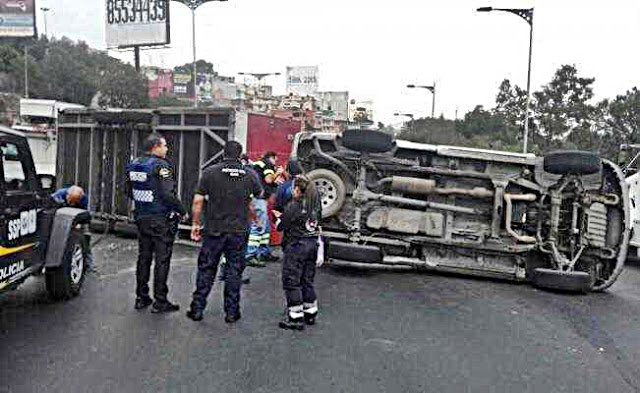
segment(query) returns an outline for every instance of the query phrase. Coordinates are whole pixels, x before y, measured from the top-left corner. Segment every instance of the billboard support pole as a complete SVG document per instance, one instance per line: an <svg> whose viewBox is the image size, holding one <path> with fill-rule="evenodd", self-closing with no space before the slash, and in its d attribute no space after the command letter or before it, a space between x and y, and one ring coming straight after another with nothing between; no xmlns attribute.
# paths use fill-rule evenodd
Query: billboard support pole
<svg viewBox="0 0 640 393"><path fill-rule="evenodd" d="M193 59L192 74L193 84L194 104L194 108L198 107L197 82L197 78L196 47L196 30L195 19L196 5L191 7L192 17L192 31Z"/></svg>
<svg viewBox="0 0 640 393"><path fill-rule="evenodd" d="M135 46L134 49L134 60L136 72L140 73L140 46Z"/></svg>
<svg viewBox="0 0 640 393"><path fill-rule="evenodd" d="M24 75L25 73L24 80L24 90L25 88L24 94L25 98L29 98L28 87L28 45L25 41L24 50Z"/></svg>

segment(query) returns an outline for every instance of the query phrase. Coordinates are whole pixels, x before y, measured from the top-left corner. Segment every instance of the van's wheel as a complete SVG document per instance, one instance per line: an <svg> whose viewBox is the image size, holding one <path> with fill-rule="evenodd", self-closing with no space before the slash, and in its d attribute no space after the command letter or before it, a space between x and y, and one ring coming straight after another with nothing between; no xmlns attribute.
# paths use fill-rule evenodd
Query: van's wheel
<svg viewBox="0 0 640 393"><path fill-rule="evenodd" d="M53 299L57 300L68 299L78 295L82 286L85 276L86 269L85 256L90 249L85 237L80 233L76 231L71 231L63 257L62 263L60 267L46 270L46 287L49 294Z"/></svg>
<svg viewBox="0 0 640 393"><path fill-rule="evenodd" d="M592 152L584 151L556 151L546 154L544 157L544 163L543 167L546 172L558 175L565 175L569 174L582 175L586 175L596 173L600 171L602 167L601 161L598 155Z"/></svg>
<svg viewBox="0 0 640 393"><path fill-rule="evenodd" d="M322 208L322 217L325 218L333 216L339 212L346 200L346 185L340 176L331 170L323 169L315 169L306 174L309 180L313 181L320 195Z"/></svg>
<svg viewBox="0 0 640 393"><path fill-rule="evenodd" d="M533 274L532 281L535 286L542 288L559 291L587 293L593 290L593 284L594 284L592 275L587 272L581 271L577 271L565 272L553 269L541 268L535 268Z"/></svg>

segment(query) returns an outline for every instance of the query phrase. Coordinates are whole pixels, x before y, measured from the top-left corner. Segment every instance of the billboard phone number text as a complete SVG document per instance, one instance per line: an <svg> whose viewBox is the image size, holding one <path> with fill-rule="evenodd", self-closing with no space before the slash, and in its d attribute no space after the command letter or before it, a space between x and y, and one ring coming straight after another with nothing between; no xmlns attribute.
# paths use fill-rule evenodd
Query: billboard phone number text
<svg viewBox="0 0 640 393"><path fill-rule="evenodd" d="M167 19L168 9L168 0L107 0L107 20L108 24L148 23L153 22L162 22Z"/></svg>

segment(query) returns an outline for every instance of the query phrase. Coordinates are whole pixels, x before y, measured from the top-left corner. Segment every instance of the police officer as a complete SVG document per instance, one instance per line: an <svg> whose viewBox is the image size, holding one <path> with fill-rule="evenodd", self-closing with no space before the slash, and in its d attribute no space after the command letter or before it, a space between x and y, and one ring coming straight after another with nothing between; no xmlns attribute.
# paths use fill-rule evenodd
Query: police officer
<svg viewBox="0 0 640 393"><path fill-rule="evenodd" d="M245 265L245 256L249 224L249 205L251 198L262 194L262 188L257 178L246 169L239 160L243 148L238 142L228 141L224 148L224 161L209 168L204 171L193 199L192 210L192 224L191 239L198 242L202 239L200 216L206 199L205 228L203 244L198 259L196 287L187 317L195 321L202 320L208 296L212 288L222 253L226 257L224 293L225 322L233 323L240 319L240 292L242 284L241 278Z"/></svg>
<svg viewBox="0 0 640 393"><path fill-rule="evenodd" d="M170 268L170 262L179 216L184 216L186 212L180 201L176 196L172 165L166 159L168 148L165 138L156 133L152 133L145 141L144 146L146 153L127 165L127 192L134 201L135 205L134 215L139 233L139 253L136 272L137 283L135 309L139 310L147 307L153 303L152 309L153 313L173 312L179 310L179 306L168 301L167 297L168 291L167 281ZM154 254L155 253L153 302L150 297L148 283Z"/></svg>
<svg viewBox="0 0 640 393"><path fill-rule="evenodd" d="M282 329L303 330L306 324L314 325L318 310L317 299L314 287L318 246L319 223L322 211L319 195L312 181L302 175L295 177L293 184L292 199L287 205L277 223L278 229L284 231L283 247L284 251L284 260L282 270L282 281L287 303L287 308L284 318L279 324Z"/></svg>

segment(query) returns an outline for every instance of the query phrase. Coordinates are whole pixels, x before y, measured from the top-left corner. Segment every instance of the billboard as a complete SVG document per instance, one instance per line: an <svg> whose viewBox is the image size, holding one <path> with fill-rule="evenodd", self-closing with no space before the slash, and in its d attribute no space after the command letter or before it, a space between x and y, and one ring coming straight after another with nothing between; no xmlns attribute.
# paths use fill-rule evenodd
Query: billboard
<svg viewBox="0 0 640 393"><path fill-rule="evenodd" d="M319 110L323 112L323 115L338 121L347 121L349 117L349 92L321 92L317 94L318 101L317 106Z"/></svg>
<svg viewBox="0 0 640 393"><path fill-rule="evenodd" d="M186 96L189 92L191 87L189 86L192 82L192 74L178 71L173 72L173 88L174 94L178 95L182 95Z"/></svg>
<svg viewBox="0 0 640 393"><path fill-rule="evenodd" d="M35 14L35 0L0 0L0 37L37 37Z"/></svg>
<svg viewBox="0 0 640 393"><path fill-rule="evenodd" d="M169 0L106 0L106 42L108 48L170 44L169 24Z"/></svg>
<svg viewBox="0 0 640 393"><path fill-rule="evenodd" d="M351 100L349 108L349 121L358 123L359 122L373 121L374 115L374 106L373 101L369 100L361 101Z"/></svg>
<svg viewBox="0 0 640 393"><path fill-rule="evenodd" d="M305 96L314 95L318 90L318 77L319 71L318 66L305 66L301 67L287 67L286 71L287 83L286 90L288 94L292 94L300 96Z"/></svg>

